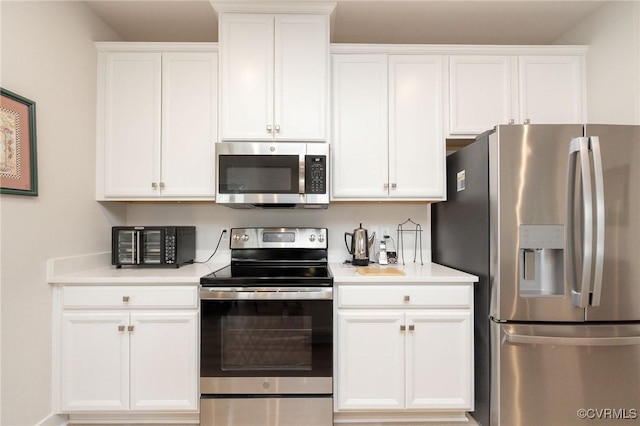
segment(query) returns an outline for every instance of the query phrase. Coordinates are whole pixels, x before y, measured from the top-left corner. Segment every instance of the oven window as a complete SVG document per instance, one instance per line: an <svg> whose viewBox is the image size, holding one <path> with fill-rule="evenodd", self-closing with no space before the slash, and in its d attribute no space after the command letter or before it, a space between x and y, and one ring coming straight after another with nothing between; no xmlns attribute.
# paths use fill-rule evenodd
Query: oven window
<svg viewBox="0 0 640 426"><path fill-rule="evenodd" d="M312 370L312 318L308 316L270 316L266 317L244 316L233 316L222 318L222 371L287 370Z"/></svg>
<svg viewBox="0 0 640 426"><path fill-rule="evenodd" d="M221 300L201 299L201 377L331 377L333 368L333 300L306 300L294 301L272 300Z"/></svg>
<svg viewBox="0 0 640 426"><path fill-rule="evenodd" d="M294 193L299 193L299 157L292 155L225 155L219 157L219 192L227 194Z"/></svg>

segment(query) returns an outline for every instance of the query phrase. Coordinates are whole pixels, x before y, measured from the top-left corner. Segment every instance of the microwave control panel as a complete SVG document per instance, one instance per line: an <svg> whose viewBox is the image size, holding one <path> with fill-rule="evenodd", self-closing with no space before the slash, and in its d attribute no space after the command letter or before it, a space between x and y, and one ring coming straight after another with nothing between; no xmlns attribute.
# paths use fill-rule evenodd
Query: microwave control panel
<svg viewBox="0 0 640 426"><path fill-rule="evenodd" d="M326 160L327 157L323 155L307 155L305 158L305 193L310 194L325 194L327 191L326 184L327 180L326 177L327 173Z"/></svg>

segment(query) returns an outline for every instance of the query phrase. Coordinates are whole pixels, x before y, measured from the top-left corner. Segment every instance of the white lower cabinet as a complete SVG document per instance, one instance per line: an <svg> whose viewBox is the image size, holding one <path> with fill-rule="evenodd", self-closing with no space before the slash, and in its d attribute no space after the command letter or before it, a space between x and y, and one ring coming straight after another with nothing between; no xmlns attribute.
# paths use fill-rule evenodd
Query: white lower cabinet
<svg viewBox="0 0 640 426"><path fill-rule="evenodd" d="M336 418L339 422L342 414L352 420L357 419L358 414L370 421L388 419L393 414L395 420L402 421L404 415L410 415L412 420L427 420L435 413L458 413L461 417L465 412L473 410L473 357L472 284L375 285L347 285L338 287L336 397Z"/></svg>
<svg viewBox="0 0 640 426"><path fill-rule="evenodd" d="M198 353L197 349L198 329L197 290L195 286L140 287L122 286L64 286L59 290L60 322L59 340L56 345L59 349L59 389L60 411L64 413L102 413L99 417L104 420L107 413L136 413L198 412Z"/></svg>

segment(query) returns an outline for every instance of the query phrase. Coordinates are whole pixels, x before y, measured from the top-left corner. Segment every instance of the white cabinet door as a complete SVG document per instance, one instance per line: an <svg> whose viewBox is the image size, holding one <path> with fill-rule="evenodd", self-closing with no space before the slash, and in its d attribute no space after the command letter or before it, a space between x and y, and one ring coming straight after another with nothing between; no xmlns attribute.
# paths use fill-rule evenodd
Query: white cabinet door
<svg viewBox="0 0 640 426"><path fill-rule="evenodd" d="M449 60L450 84L449 135L475 135L491 129L498 124L507 124L512 120L517 121L517 57L503 56L464 56L451 56Z"/></svg>
<svg viewBox="0 0 640 426"><path fill-rule="evenodd" d="M198 390L197 384L198 370L197 336L198 326L196 312L176 313L131 313L131 366L130 370L131 396L131 410L150 411L170 411L197 410Z"/></svg>
<svg viewBox="0 0 640 426"><path fill-rule="evenodd" d="M275 15L275 74L274 137L278 140L309 140L324 141L327 137L329 56L329 17L322 15L292 15Z"/></svg>
<svg viewBox="0 0 640 426"><path fill-rule="evenodd" d="M284 140L313 140L326 141L328 107L329 17L322 15L295 15L248 14L222 13L220 18L221 106L221 140Z"/></svg>
<svg viewBox="0 0 640 426"><path fill-rule="evenodd" d="M219 16L219 37L221 85L220 90L221 101L220 124L222 140L273 140L273 82L274 40L274 20L272 15L224 13Z"/></svg>
<svg viewBox="0 0 640 426"><path fill-rule="evenodd" d="M338 54L332 56L333 120L332 162L333 166L332 193L333 199L376 199L388 197L388 87L387 54Z"/></svg>
<svg viewBox="0 0 640 426"><path fill-rule="evenodd" d="M162 54L163 83L162 88L162 181L161 193L163 197L215 197L214 171L215 159L214 149L217 136L217 56L216 52L204 53L200 52L180 53L175 52Z"/></svg>
<svg viewBox="0 0 640 426"><path fill-rule="evenodd" d="M404 346L405 334L399 327L404 324L404 313L397 311L355 311L355 312L338 312L338 340L337 405L339 410L364 409L369 410L400 409L404 408Z"/></svg>
<svg viewBox="0 0 640 426"><path fill-rule="evenodd" d="M446 196L445 182L445 141L442 127L443 85L443 57L426 55L389 55L389 196L393 198L419 198L442 199Z"/></svg>
<svg viewBox="0 0 640 426"><path fill-rule="evenodd" d="M160 182L160 149L161 91L161 53L129 52L112 52L106 54L105 65L104 144L104 193L105 197L149 197L157 194L157 187L153 189L152 184Z"/></svg>
<svg viewBox="0 0 640 426"><path fill-rule="evenodd" d="M433 310L407 314L407 384L406 409L473 410L473 344L471 311L466 310Z"/></svg>
<svg viewBox="0 0 640 426"><path fill-rule="evenodd" d="M129 409L129 333L125 330L128 323L128 313L64 313L62 317L61 348L61 407L64 412L73 412L97 410L102 411L121 411Z"/></svg>
<svg viewBox="0 0 640 426"><path fill-rule="evenodd" d="M522 56L519 58L520 112L522 121L528 120L533 124L583 123L586 117L584 96L583 56Z"/></svg>

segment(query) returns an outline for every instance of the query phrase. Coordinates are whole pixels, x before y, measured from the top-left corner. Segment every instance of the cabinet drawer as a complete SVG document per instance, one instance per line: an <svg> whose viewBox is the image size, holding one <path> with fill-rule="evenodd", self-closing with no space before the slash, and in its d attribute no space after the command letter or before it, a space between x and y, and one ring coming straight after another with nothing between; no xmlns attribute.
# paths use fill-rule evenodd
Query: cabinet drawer
<svg viewBox="0 0 640 426"><path fill-rule="evenodd" d="M343 286L338 288L338 306L342 307L429 307L470 308L472 304L472 284L466 285L438 284L431 285L402 286L385 286L371 285Z"/></svg>
<svg viewBox="0 0 640 426"><path fill-rule="evenodd" d="M154 286L150 287L134 286L69 286L64 288L62 295L64 308L168 308L197 308L198 302L197 286Z"/></svg>

